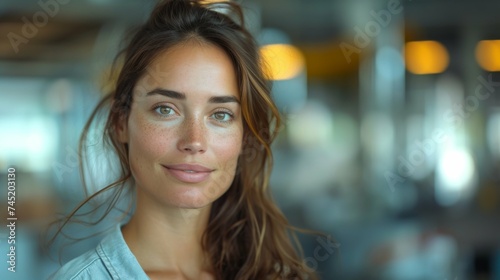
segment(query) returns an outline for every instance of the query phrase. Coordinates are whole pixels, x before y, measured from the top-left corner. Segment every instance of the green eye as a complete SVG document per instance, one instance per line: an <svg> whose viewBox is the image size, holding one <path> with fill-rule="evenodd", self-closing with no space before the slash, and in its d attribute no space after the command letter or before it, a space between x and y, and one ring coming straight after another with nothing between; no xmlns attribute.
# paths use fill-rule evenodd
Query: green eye
<svg viewBox="0 0 500 280"><path fill-rule="evenodd" d="M163 116L168 116L173 114L174 113L173 109L169 107L164 105L161 105L157 107L156 106L155 110L157 113Z"/></svg>
<svg viewBox="0 0 500 280"><path fill-rule="evenodd" d="M231 114L227 112L217 112L212 115L212 116L216 121L223 122L229 122L231 121L233 117L232 114Z"/></svg>

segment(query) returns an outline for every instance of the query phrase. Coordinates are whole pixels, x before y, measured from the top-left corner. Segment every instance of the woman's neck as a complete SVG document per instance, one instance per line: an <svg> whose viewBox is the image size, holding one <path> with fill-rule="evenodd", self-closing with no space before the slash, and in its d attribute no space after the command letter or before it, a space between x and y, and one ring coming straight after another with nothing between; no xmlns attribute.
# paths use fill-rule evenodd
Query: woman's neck
<svg viewBox="0 0 500 280"><path fill-rule="evenodd" d="M210 262L202 247L202 236L207 226L210 212L210 206L200 209L185 209L178 207L167 207L146 198L138 194L136 211L128 224L122 228L123 237L132 252L146 273L184 276L179 279L200 279L201 275L211 272Z"/></svg>

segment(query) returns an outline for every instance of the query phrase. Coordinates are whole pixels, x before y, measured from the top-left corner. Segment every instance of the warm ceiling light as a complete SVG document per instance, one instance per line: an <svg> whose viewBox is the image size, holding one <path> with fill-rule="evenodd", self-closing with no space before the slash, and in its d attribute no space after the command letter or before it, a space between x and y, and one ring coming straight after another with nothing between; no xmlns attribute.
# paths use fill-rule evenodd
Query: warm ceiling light
<svg viewBox="0 0 500 280"><path fill-rule="evenodd" d="M449 56L445 47L440 43L436 41L415 41L406 43L404 53L405 51L405 57L406 67L408 71L414 74L434 74L443 72L448 67L449 61Z"/></svg>
<svg viewBox="0 0 500 280"><path fill-rule="evenodd" d="M493 72L494 71L500 71L500 40L485 40L478 42L475 53L476 55L476 59L479 64L484 70Z"/></svg>
<svg viewBox="0 0 500 280"><path fill-rule="evenodd" d="M305 68L305 60L303 55L299 49L291 45L281 44L272 44L261 47L260 52L265 63L264 71L268 78L274 80L285 80L293 78L299 75L299 73Z"/></svg>

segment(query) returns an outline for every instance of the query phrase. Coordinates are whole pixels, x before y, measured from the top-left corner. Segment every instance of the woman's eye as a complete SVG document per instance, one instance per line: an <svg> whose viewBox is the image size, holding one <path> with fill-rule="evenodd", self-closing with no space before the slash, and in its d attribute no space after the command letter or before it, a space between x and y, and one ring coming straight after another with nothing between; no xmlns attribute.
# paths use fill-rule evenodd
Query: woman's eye
<svg viewBox="0 0 500 280"><path fill-rule="evenodd" d="M233 116L229 113L225 112L217 112L212 115L215 120L221 122L227 122L231 121Z"/></svg>
<svg viewBox="0 0 500 280"><path fill-rule="evenodd" d="M155 111L159 114L163 116L169 116L173 114L174 114L174 110L168 106L160 105L155 108Z"/></svg>

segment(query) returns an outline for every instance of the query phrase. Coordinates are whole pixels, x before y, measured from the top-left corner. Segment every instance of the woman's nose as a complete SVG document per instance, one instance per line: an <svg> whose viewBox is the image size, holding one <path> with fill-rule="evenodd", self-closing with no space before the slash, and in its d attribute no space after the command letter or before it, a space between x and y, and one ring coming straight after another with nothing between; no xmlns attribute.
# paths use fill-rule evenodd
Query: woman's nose
<svg viewBox="0 0 500 280"><path fill-rule="evenodd" d="M193 154L198 153L202 153L206 151L207 145L206 140L207 136L206 134L207 132L203 123L203 121L193 120L186 120L182 125L180 132L180 136L177 147L181 152L185 152Z"/></svg>

